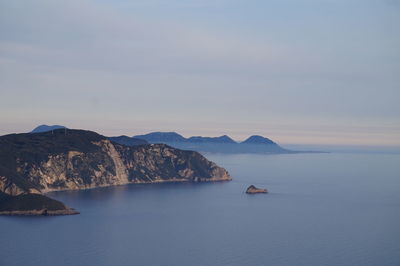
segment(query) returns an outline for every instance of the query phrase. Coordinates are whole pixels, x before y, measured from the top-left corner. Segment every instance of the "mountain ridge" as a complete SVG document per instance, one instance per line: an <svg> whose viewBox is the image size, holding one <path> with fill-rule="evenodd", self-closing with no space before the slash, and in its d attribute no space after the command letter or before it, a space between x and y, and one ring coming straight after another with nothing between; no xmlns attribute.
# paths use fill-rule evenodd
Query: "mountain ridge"
<svg viewBox="0 0 400 266"><path fill-rule="evenodd" d="M276 143L268 138L258 135L253 135L249 137L244 141L240 143L242 144L273 144L271 145L276 144Z"/></svg>
<svg viewBox="0 0 400 266"><path fill-rule="evenodd" d="M151 133L140 135L133 136L133 138L136 138L145 140L151 143L158 142L156 141L167 142L183 142L187 141L187 139L181 135L175 132L151 132Z"/></svg>
<svg viewBox="0 0 400 266"><path fill-rule="evenodd" d="M241 144L266 144L277 145L277 143L268 138L258 135L252 135L242 142L236 141L227 135L224 135L216 137L193 136L186 138L180 134L176 132L172 131L165 132L159 131L158 131L140 135L135 135L131 137L125 135L108 137L111 140L116 142L120 144L132 146L136 145L140 145L148 143L169 143L178 142L201 143L218 143ZM51 126L45 125L39 125L29 133L41 133L63 128L67 130L67 127L60 125L55 125Z"/></svg>
<svg viewBox="0 0 400 266"><path fill-rule="evenodd" d="M121 135L121 136L108 137L108 139L115 142L119 144L130 146L143 145L149 144L149 142L143 139L136 138L134 137L130 137L125 135Z"/></svg>
<svg viewBox="0 0 400 266"><path fill-rule="evenodd" d="M163 143L180 149L189 150L193 150L201 152L226 153L267 153L271 154L288 153L297 153L293 151L283 148L275 142L267 138L257 135L253 135L242 142L237 142L228 136L224 135L219 137L209 137L195 136L186 138L175 132L152 132L144 135L137 135L133 138L142 138L151 143ZM171 138L168 136L180 136L175 138ZM167 135L169 138L162 138Z"/></svg>
<svg viewBox="0 0 400 266"><path fill-rule="evenodd" d="M198 136L194 136L187 138L188 143L189 142L198 143L202 143L206 142L211 143L232 143L230 144L237 143L237 142L233 140L233 139L226 135L222 135L224 136L214 137L208 137Z"/></svg>
<svg viewBox="0 0 400 266"><path fill-rule="evenodd" d="M108 137L110 140L123 145L132 146L143 145L147 143L151 143L155 144L160 143L166 144L179 149L188 150L192 150L202 152L225 153L265 153L269 154L292 153L297 153L302 151L294 151L283 148L277 143L268 138L258 135L252 135L242 142L237 142L227 135L224 135L216 137L192 136L187 138L176 132L172 131L165 132L159 131L129 137L124 135L116 137Z"/></svg>

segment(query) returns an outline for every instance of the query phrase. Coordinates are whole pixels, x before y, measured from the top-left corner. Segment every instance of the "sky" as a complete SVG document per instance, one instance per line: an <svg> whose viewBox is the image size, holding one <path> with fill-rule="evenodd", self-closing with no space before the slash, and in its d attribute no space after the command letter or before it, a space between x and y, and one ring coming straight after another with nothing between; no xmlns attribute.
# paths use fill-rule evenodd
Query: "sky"
<svg viewBox="0 0 400 266"><path fill-rule="evenodd" d="M90 129L105 135L134 135L157 131L176 131L185 136L199 135L216 136L227 134L238 141L254 134L264 135L280 143L309 144L400 146L400 0L149 0L22 0L0 0L0 135L29 131L41 124L60 124L72 128Z"/></svg>

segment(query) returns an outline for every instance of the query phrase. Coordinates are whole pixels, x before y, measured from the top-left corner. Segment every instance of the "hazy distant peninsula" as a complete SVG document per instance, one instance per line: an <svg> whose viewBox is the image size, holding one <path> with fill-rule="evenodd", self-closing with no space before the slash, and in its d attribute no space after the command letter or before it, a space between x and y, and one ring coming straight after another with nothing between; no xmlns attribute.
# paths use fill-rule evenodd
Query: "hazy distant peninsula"
<svg viewBox="0 0 400 266"><path fill-rule="evenodd" d="M52 191L84 189L134 183L185 182L216 181L232 180L230 176L226 170L209 161L197 152L180 150L164 144L147 144L130 146L119 144L103 136L91 131L66 129L58 129L47 132L33 134L29 133L0 136L0 191L2 195L0 199L0 214L73 214L70 208L41 194Z"/></svg>
<svg viewBox="0 0 400 266"><path fill-rule="evenodd" d="M154 132L147 134L134 136L135 139L143 139L150 143L163 143L180 149L191 150L202 152L229 153L295 153L298 151L293 151L283 148L273 141L265 137L254 135L242 142L237 142L228 136L226 135L215 137L211 137L195 136L186 138L175 132Z"/></svg>

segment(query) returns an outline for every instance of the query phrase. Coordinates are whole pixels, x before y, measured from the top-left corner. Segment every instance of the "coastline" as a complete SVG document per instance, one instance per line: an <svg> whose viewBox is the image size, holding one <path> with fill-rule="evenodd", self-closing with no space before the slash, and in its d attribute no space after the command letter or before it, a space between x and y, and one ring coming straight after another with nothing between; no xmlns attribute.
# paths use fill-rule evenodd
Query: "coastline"
<svg viewBox="0 0 400 266"><path fill-rule="evenodd" d="M58 216L71 215L75 215L80 214L80 212L75 210L76 209L69 208L71 209L61 210L48 210L44 209L38 210L16 211L2 211L0 212L0 216Z"/></svg>
<svg viewBox="0 0 400 266"><path fill-rule="evenodd" d="M171 183L190 183L211 182L226 182L231 181L234 179L232 177L228 176L229 177L219 178L197 178L199 177L192 179L181 179L183 178L177 179L177 178L165 180L143 181L138 181L130 182L119 184L103 184L96 186L85 187L79 188L55 189L53 189L42 191L43 195L54 192L78 191L83 190L90 190L100 188L114 187L121 186L129 185L142 184L150 184Z"/></svg>

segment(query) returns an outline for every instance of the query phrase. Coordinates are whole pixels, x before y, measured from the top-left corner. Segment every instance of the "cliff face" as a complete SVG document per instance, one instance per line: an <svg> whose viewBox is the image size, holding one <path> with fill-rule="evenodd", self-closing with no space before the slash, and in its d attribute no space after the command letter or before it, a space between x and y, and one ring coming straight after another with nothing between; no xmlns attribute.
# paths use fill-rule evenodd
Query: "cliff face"
<svg viewBox="0 0 400 266"><path fill-rule="evenodd" d="M153 144L129 147L115 143L104 137L93 132L80 130L66 130L62 129L51 132L35 134L14 134L0 137L0 191L12 195L18 195L24 193L42 193L51 191L83 189L132 183L145 183L183 181L219 181L231 179L227 171L211 162L196 152L179 150L163 144Z"/></svg>

